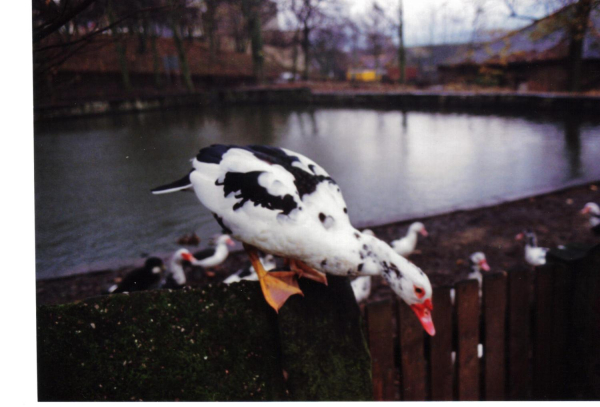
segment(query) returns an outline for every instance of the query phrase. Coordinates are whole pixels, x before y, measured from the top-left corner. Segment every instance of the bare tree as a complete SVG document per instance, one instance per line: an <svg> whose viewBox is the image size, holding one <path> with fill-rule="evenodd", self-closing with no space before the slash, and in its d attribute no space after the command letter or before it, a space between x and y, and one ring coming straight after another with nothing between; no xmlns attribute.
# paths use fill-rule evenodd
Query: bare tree
<svg viewBox="0 0 600 407"><path fill-rule="evenodd" d="M583 62L584 40L589 29L591 12L600 6L600 0L554 0L552 4L563 9L560 15L555 15L552 21L556 26L555 28L562 27L566 28L569 38L569 43L567 63L568 73L568 90L574 92L581 91L581 71ZM522 14L518 11L520 4L518 0L505 0L505 5L509 10L511 18L524 18L536 22L540 20Z"/></svg>
<svg viewBox="0 0 600 407"><path fill-rule="evenodd" d="M322 26L329 16L332 8L337 5L337 0L282 0L283 8L293 14L296 28L301 32L301 46L304 56L304 67L302 75L304 80L308 80L311 61L311 35L314 29Z"/></svg>

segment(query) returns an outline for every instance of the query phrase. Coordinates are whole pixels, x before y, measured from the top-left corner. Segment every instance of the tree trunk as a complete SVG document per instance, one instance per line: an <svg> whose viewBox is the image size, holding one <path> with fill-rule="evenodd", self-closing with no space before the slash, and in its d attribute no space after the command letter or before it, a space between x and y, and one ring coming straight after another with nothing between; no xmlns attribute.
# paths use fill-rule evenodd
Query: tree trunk
<svg viewBox="0 0 600 407"><path fill-rule="evenodd" d="M575 6L574 17L571 22L570 33L569 55L568 60L568 90L572 92L577 92L581 90L581 72L583 56L583 47L585 37L589 23L589 18L592 7L592 0L579 0Z"/></svg>
<svg viewBox="0 0 600 407"><path fill-rule="evenodd" d="M403 37L403 5L402 0L399 0L399 23L398 27L399 43L398 53L399 69L399 84L405 84L405 51Z"/></svg>
<svg viewBox="0 0 600 407"><path fill-rule="evenodd" d="M122 41L121 35L119 33L117 27L112 27L111 32L112 36L117 40L116 47L118 55L118 59L122 77L123 87L126 92L130 92L132 89L128 70L126 52L126 48ZM107 4L107 13L110 24L114 24L115 21L114 12L112 8L112 1L109 0Z"/></svg>
<svg viewBox="0 0 600 407"><path fill-rule="evenodd" d="M181 70L185 86L188 91L192 92L194 91L194 87L189 68L185 51L179 30L179 27L175 23L175 19L172 15L171 20L171 25L173 33L173 37L175 45L177 50L179 62L181 66Z"/></svg>
<svg viewBox="0 0 600 407"><path fill-rule="evenodd" d="M253 72L257 83L262 84L264 81L264 62L263 45L261 27L261 21L259 13L255 12L253 17L249 23L251 42L253 66Z"/></svg>
<svg viewBox="0 0 600 407"><path fill-rule="evenodd" d="M292 82L296 82L296 79L298 71L298 47L300 30L296 30L293 40L293 48L292 53L293 51L292 57L293 61L292 72Z"/></svg>
<svg viewBox="0 0 600 407"><path fill-rule="evenodd" d="M309 77L310 59L309 51L310 45L309 37L310 33L310 29L305 22L303 30L302 47L304 55L304 62L303 79L307 81Z"/></svg>
<svg viewBox="0 0 600 407"><path fill-rule="evenodd" d="M157 44L157 33L153 31L150 35L151 46L153 61L153 67L154 81L156 88L162 88L162 83L160 71L160 58L158 53Z"/></svg>

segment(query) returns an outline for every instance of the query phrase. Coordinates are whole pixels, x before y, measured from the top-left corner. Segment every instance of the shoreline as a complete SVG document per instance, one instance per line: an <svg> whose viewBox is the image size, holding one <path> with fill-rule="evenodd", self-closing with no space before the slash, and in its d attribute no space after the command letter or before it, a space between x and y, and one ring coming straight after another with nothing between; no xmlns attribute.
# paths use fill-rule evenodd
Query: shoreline
<svg viewBox="0 0 600 407"><path fill-rule="evenodd" d="M524 263L521 243L514 241L514 236L529 226L536 231L540 246L551 247L570 243L599 244L600 240L589 231L588 218L578 213L587 201L600 202L600 180L566 186L556 190L544 191L531 195L475 208L457 209L446 212L370 226L379 238L389 242L402 236L411 222L421 219L430 233L430 238L420 240L417 248L421 252L409 257L429 275L433 285L448 285L465 278L469 271L465 263L468 255L475 251L485 251L493 271L505 270ZM111 269L91 270L85 273L36 280L38 305L72 302L99 295L110 285L134 267L130 264ZM247 260L242 250L231 253L223 264L210 270L217 274L213 277L189 273L188 280L189 286L198 287L211 283L218 283L241 267ZM372 296L384 295L388 290L376 279ZM139 264L143 263L143 259L139 259ZM191 251L198 250L192 246ZM368 226L361 225L361 229Z"/></svg>
<svg viewBox="0 0 600 407"><path fill-rule="evenodd" d="M595 115L600 111L600 96L584 94L544 93L504 91L442 91L408 90L400 91L364 90L321 90L305 86L296 87L264 87L210 90L202 92L153 96L134 96L108 100L77 100L49 105L35 105L34 110L34 121L39 122L58 119L142 112L187 107L203 107L217 105L256 104L276 104L309 106L352 107L385 107L403 110L420 110L424 109L450 111L522 112L524 109L537 112L572 112Z"/></svg>

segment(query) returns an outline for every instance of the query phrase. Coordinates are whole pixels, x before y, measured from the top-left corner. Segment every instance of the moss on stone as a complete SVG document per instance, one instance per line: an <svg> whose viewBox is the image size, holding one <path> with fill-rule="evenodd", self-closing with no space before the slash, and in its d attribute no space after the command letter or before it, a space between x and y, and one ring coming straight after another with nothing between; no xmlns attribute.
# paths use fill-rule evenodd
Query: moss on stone
<svg viewBox="0 0 600 407"><path fill-rule="evenodd" d="M229 286L218 285L200 290L176 291L153 291L94 298L75 304L39 307L37 315L38 343L38 396L41 401L73 400L84 401L173 400L226 401L366 399L370 393L370 360L359 325L359 317L355 302L350 313L330 298L320 298L331 291L308 284L305 298L290 299L278 316L265 302L257 282L243 282ZM286 384L283 375L284 363L290 377Z"/></svg>
<svg viewBox="0 0 600 407"><path fill-rule="evenodd" d="M360 311L354 297L350 283L347 278L328 276L328 286L304 279L299 282L305 297L293 296L280 311L279 321L284 368L289 376L287 383L292 400L330 401L343 400L372 400L372 383L370 353L362 331Z"/></svg>

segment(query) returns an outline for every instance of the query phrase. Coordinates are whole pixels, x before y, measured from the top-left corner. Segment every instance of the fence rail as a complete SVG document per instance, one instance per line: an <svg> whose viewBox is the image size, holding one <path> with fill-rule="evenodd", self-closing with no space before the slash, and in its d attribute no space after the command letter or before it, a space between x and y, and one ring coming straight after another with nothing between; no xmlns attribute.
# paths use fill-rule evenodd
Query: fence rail
<svg viewBox="0 0 600 407"><path fill-rule="evenodd" d="M451 302L450 287L435 288L433 317L437 334L428 338L408 306L401 301L389 300L367 304L366 309L369 345L372 359L374 400L435 401L464 400L535 400L600 399L600 259L600 245L592 248L573 246L566 250L552 251L548 254L548 264L534 270L526 268L486 275L483 280L481 296L477 280L461 281L455 285L455 305Z"/></svg>

